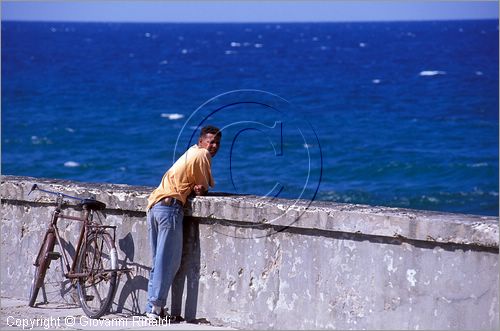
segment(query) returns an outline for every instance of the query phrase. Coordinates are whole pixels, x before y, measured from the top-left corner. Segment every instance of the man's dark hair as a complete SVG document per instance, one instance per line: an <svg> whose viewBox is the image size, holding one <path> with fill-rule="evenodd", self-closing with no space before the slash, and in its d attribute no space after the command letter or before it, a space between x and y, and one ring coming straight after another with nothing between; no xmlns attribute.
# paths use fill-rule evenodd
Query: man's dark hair
<svg viewBox="0 0 500 331"><path fill-rule="evenodd" d="M201 130L199 138L203 138L206 134L213 134L222 138L222 133L219 128L209 125L204 127Z"/></svg>

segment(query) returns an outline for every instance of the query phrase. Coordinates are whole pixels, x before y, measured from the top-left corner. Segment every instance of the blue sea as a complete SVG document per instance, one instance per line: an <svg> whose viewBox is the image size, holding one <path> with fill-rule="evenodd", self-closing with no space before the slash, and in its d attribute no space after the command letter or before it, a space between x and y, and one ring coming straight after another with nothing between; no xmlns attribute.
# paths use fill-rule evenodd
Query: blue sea
<svg viewBox="0 0 500 331"><path fill-rule="evenodd" d="M224 129L221 150L212 162L217 192L264 195L487 215L498 215L499 189L499 63L498 22L494 20L472 21L400 22L368 23L160 24L1 22L2 107L1 112L2 174L67 179L81 181L157 186L165 171L186 148L195 142L200 127L209 123Z"/></svg>

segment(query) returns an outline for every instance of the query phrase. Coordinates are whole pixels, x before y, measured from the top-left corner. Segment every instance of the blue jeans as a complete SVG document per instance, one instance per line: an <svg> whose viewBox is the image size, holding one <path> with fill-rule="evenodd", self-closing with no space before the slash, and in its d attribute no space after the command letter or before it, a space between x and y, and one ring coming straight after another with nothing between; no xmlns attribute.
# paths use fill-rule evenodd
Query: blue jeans
<svg viewBox="0 0 500 331"><path fill-rule="evenodd" d="M148 302L146 308L146 312L151 312L152 304L164 308L168 294L174 278L180 266L182 254L183 242L183 207L178 204L167 206L157 203L147 213L148 232L152 254L152 267L148 287Z"/></svg>

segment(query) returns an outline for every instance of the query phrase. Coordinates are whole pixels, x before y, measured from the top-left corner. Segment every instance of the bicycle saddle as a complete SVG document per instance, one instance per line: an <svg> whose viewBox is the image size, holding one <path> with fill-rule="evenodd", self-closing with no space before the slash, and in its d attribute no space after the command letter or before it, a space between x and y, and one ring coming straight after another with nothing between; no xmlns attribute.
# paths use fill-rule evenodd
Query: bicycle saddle
<svg viewBox="0 0 500 331"><path fill-rule="evenodd" d="M98 201L94 199L84 199L80 204L82 207L91 210L102 210L106 208L106 204L102 202Z"/></svg>

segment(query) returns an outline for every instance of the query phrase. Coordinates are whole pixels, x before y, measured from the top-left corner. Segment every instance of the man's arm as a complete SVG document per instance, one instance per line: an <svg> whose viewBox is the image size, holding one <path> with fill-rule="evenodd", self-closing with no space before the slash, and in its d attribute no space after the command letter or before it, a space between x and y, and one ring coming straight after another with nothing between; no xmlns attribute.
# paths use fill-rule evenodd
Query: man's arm
<svg viewBox="0 0 500 331"><path fill-rule="evenodd" d="M209 186L213 187L214 183L213 184L213 179L211 173L211 163L206 155L200 155L196 160L193 165L194 184L193 188L193 192L197 195L205 195L208 191Z"/></svg>

